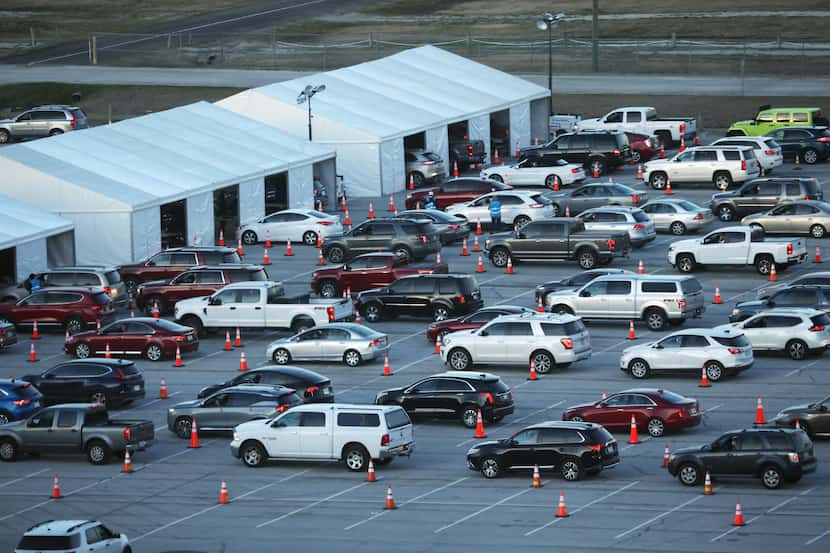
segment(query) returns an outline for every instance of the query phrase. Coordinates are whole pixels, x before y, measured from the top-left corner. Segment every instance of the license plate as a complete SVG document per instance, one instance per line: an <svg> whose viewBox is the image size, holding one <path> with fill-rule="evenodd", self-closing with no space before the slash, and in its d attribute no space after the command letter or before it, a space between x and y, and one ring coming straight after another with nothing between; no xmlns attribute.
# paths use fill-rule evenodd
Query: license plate
<svg viewBox="0 0 830 553"><path fill-rule="evenodd" d="M41 406L40 401L36 401L31 405L36 408Z"/></svg>
<svg viewBox="0 0 830 553"><path fill-rule="evenodd" d="M690 410L690 414L692 415L696 415L697 413L698 412L696 408L691 408Z"/></svg>
<svg viewBox="0 0 830 553"><path fill-rule="evenodd" d="M134 385L134 389L135 391L139 391L141 389L141 385Z"/></svg>
<svg viewBox="0 0 830 553"><path fill-rule="evenodd" d="M187 335L187 341L192 341L193 339L193 335Z"/></svg>
<svg viewBox="0 0 830 553"><path fill-rule="evenodd" d="M138 445L139 445L140 448L142 448L146 447L146 442L145 440L141 440Z"/></svg>

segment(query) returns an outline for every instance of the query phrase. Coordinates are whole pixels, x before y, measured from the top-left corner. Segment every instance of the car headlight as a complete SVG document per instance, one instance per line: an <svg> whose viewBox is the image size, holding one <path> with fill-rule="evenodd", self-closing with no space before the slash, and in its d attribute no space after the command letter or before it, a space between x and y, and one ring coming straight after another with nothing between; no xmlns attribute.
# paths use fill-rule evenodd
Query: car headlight
<svg viewBox="0 0 830 553"><path fill-rule="evenodd" d="M173 408L169 408L168 411L170 414L175 413L175 409Z"/></svg>
<svg viewBox="0 0 830 553"><path fill-rule="evenodd" d="M442 340L442 342L441 342L443 346L449 346L451 342L451 341L448 336L445 336Z"/></svg>
<svg viewBox="0 0 830 553"><path fill-rule="evenodd" d="M741 311L737 308L733 308L732 313L733 316L737 316L740 312Z"/></svg>
<svg viewBox="0 0 830 553"><path fill-rule="evenodd" d="M672 462L676 459L676 455L674 454L670 454L669 461Z"/></svg>
<svg viewBox="0 0 830 553"><path fill-rule="evenodd" d="M240 439L239 433L235 431L234 430L233 437L233 441L239 441Z"/></svg>
<svg viewBox="0 0 830 553"><path fill-rule="evenodd" d="M782 418L786 416L786 413L782 412L778 412L774 418Z"/></svg>
<svg viewBox="0 0 830 553"><path fill-rule="evenodd" d="M469 449L467 453L467 456L478 454L479 450L479 448L474 446Z"/></svg>

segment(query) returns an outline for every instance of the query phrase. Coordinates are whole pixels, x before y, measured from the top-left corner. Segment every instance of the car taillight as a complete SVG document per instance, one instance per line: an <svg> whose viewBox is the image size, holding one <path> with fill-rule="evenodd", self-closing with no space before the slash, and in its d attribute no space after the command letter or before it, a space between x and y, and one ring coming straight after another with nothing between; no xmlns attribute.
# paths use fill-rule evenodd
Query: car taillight
<svg viewBox="0 0 830 553"><path fill-rule="evenodd" d="M637 204L639 200L639 199L637 194L632 194L632 199L633 203Z"/></svg>
<svg viewBox="0 0 830 553"><path fill-rule="evenodd" d="M432 161L425 161L424 160L423 165L432 165L436 162Z"/></svg>
<svg viewBox="0 0 830 553"><path fill-rule="evenodd" d="M540 208L544 207L544 205L540 203L535 203L528 206L531 208Z"/></svg>
<svg viewBox="0 0 830 553"><path fill-rule="evenodd" d="M679 127L680 133L685 133L686 126L685 123L681 123Z"/></svg>
<svg viewBox="0 0 830 553"><path fill-rule="evenodd" d="M122 381L126 378L123 372L120 368L116 368L113 375L113 379L118 381Z"/></svg>
<svg viewBox="0 0 830 553"><path fill-rule="evenodd" d="M70 121L70 126L75 127L77 123L77 118L74 112L70 112L72 118Z"/></svg>
<svg viewBox="0 0 830 553"><path fill-rule="evenodd" d="M421 238L422 243L427 243L428 241L428 239L426 235L421 235L420 240Z"/></svg>
<svg viewBox="0 0 830 553"><path fill-rule="evenodd" d="M480 395L484 398L485 398L486 402L492 404L494 403L494 398L491 392L481 392Z"/></svg>
<svg viewBox="0 0 830 553"><path fill-rule="evenodd" d="M789 452L788 455L789 460L794 463L798 463L800 461L798 453L794 452Z"/></svg>
<svg viewBox="0 0 830 553"><path fill-rule="evenodd" d="M792 243L788 243L787 246L787 255L792 255L793 253L793 245Z"/></svg>
<svg viewBox="0 0 830 553"><path fill-rule="evenodd" d="M30 399L19 399L21 400L17 400L13 401L13 404L18 407L21 407L30 403Z"/></svg>
<svg viewBox="0 0 830 553"><path fill-rule="evenodd" d="M741 163L741 170L745 171L747 169L747 165L746 160L742 160Z"/></svg>
<svg viewBox="0 0 830 553"><path fill-rule="evenodd" d="M378 339L374 339L369 342L369 347L376 346L380 343Z"/></svg>
<svg viewBox="0 0 830 553"><path fill-rule="evenodd" d="M0 336L1 336L5 335L7 331L4 329L0 329Z"/></svg>
<svg viewBox="0 0 830 553"><path fill-rule="evenodd" d="M817 139L817 141L822 143L826 143L830 142L830 137L821 137Z"/></svg>
<svg viewBox="0 0 830 553"><path fill-rule="evenodd" d="M129 428L125 428L123 432L124 439L127 441L130 441L131 437L131 429Z"/></svg>
<svg viewBox="0 0 830 553"><path fill-rule="evenodd" d="M729 348L728 350L730 354L737 355L742 353L742 350L739 348Z"/></svg>
<svg viewBox="0 0 830 553"><path fill-rule="evenodd" d="M467 145L467 151L470 156L473 154L473 146L471 145Z"/></svg>
<svg viewBox="0 0 830 553"><path fill-rule="evenodd" d="M110 296L112 295L112 288L108 286L103 288L105 289L104 290L107 295Z"/></svg>
<svg viewBox="0 0 830 553"><path fill-rule="evenodd" d="M464 294L458 296L458 303L464 304L465 302L466 304L466 298Z"/></svg>
<svg viewBox="0 0 830 553"><path fill-rule="evenodd" d="M312 395L317 391L319 390L319 387L317 386L310 386L306 389L306 393L309 395Z"/></svg>
<svg viewBox="0 0 830 553"><path fill-rule="evenodd" d="M607 242L610 252L615 250L616 243L615 239L609 239Z"/></svg>
<svg viewBox="0 0 830 553"><path fill-rule="evenodd" d="M452 224L447 227L453 230L456 230L460 228L460 225L454 224Z"/></svg>
<svg viewBox="0 0 830 553"><path fill-rule="evenodd" d="M567 337L560 339L560 343L565 347L565 349L569 350L573 349L573 342L572 338L568 337Z"/></svg>
<svg viewBox="0 0 830 553"><path fill-rule="evenodd" d="M694 217L693 219L699 221L704 219L703 214L701 213L697 213Z"/></svg>
<svg viewBox="0 0 830 553"><path fill-rule="evenodd" d="M602 445L600 444L589 444L588 446L591 450L596 452L600 452L602 448Z"/></svg>
<svg viewBox="0 0 830 553"><path fill-rule="evenodd" d="M676 413L676 416L681 418L684 417L685 413L684 413L683 409L679 409Z"/></svg>
<svg viewBox="0 0 830 553"><path fill-rule="evenodd" d="M186 337L183 335L179 335L175 336L175 341L180 342L181 342L185 341Z"/></svg>
<svg viewBox="0 0 830 553"><path fill-rule="evenodd" d="M99 311L103 308L101 307L103 306L95 304L97 305L93 305L92 308L93 311Z"/></svg>
<svg viewBox="0 0 830 553"><path fill-rule="evenodd" d="M329 226L333 224L333 222L331 221L318 221L317 224L324 226Z"/></svg>
<svg viewBox="0 0 830 553"><path fill-rule="evenodd" d="M777 151L778 150L772 149L768 149L764 151L765 156L766 155L776 155Z"/></svg>
<svg viewBox="0 0 830 553"><path fill-rule="evenodd" d="M326 308L327 313L329 322L333 322L335 320L334 311L334 307L330 306Z"/></svg>
<svg viewBox="0 0 830 553"><path fill-rule="evenodd" d="M580 172L580 168L579 167L575 167L571 169L571 172L574 174L576 174Z"/></svg>
<svg viewBox="0 0 830 553"><path fill-rule="evenodd" d="M277 407L276 410L277 413L281 413L285 412L288 408L289 406L286 404L282 404Z"/></svg>
<svg viewBox="0 0 830 553"><path fill-rule="evenodd" d="M821 332L825 330L825 326L823 325L814 325L809 328L809 331L817 332Z"/></svg>
<svg viewBox="0 0 830 553"><path fill-rule="evenodd" d="M644 140L644 143L645 147L650 149L652 148L652 144L650 138L649 140L648 138Z"/></svg>
<svg viewBox="0 0 830 553"><path fill-rule="evenodd" d="M645 225L640 223L638 223L633 226L633 230L645 230Z"/></svg>
<svg viewBox="0 0 830 553"><path fill-rule="evenodd" d="M621 155L621 151L619 149L615 149L613 152L613 155L619 157Z"/></svg>
<svg viewBox="0 0 830 553"><path fill-rule="evenodd" d="M389 434L384 434L381 439L381 443L380 444L381 446L385 446L389 444L390 442L390 438Z"/></svg>
<svg viewBox="0 0 830 553"><path fill-rule="evenodd" d="M680 309L682 310L686 308L686 300L684 299L678 299L677 302Z"/></svg>

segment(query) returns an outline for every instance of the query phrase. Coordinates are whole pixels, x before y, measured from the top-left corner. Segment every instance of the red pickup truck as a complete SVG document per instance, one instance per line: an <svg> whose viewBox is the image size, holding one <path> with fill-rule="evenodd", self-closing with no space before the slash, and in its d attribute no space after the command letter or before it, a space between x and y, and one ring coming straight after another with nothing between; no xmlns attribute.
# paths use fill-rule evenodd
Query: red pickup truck
<svg viewBox="0 0 830 553"><path fill-rule="evenodd" d="M312 289L323 297L335 297L341 295L347 287L352 293L385 286L405 276L420 274L448 274L448 266L444 263L408 263L393 253L373 253L357 256L348 263L336 267L326 268L315 271L312 275Z"/></svg>

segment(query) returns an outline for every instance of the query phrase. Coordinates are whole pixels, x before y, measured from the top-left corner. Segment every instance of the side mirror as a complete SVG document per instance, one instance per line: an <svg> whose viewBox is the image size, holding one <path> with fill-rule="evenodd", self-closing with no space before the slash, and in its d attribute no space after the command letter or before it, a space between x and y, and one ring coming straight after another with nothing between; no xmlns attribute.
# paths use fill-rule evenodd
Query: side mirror
<svg viewBox="0 0 830 553"><path fill-rule="evenodd" d="M517 445L517 441L515 439L511 438L509 441L509 443L512 447L513 446Z"/></svg>
<svg viewBox="0 0 830 553"><path fill-rule="evenodd" d="M663 346L658 343L657 343L652 346L655 349L663 349Z"/></svg>
<svg viewBox="0 0 830 553"><path fill-rule="evenodd" d="M351 270L351 266L349 264L345 264L342 266L342 270L346 271L350 271Z"/></svg>
<svg viewBox="0 0 830 553"><path fill-rule="evenodd" d="M591 297L591 295L590 291L584 290L579 293L580 297Z"/></svg>
<svg viewBox="0 0 830 553"><path fill-rule="evenodd" d="M222 305L222 300L218 298L212 297L210 297L209 302L208 300L209 305L215 306L219 306Z"/></svg>
<svg viewBox="0 0 830 553"><path fill-rule="evenodd" d="M489 332L486 330L481 330L479 333L479 335L484 337L489 336Z"/></svg>
<svg viewBox="0 0 830 553"><path fill-rule="evenodd" d="M391 294L393 293L393 289L387 287L385 290L386 295L387 294Z"/></svg>
<svg viewBox="0 0 830 553"><path fill-rule="evenodd" d="M522 239L526 239L527 237L525 233L521 232L517 232L516 234L517 238Z"/></svg>
<svg viewBox="0 0 830 553"><path fill-rule="evenodd" d="M710 444L707 444L703 446L702 450L705 451L716 451L717 449L714 445Z"/></svg>

